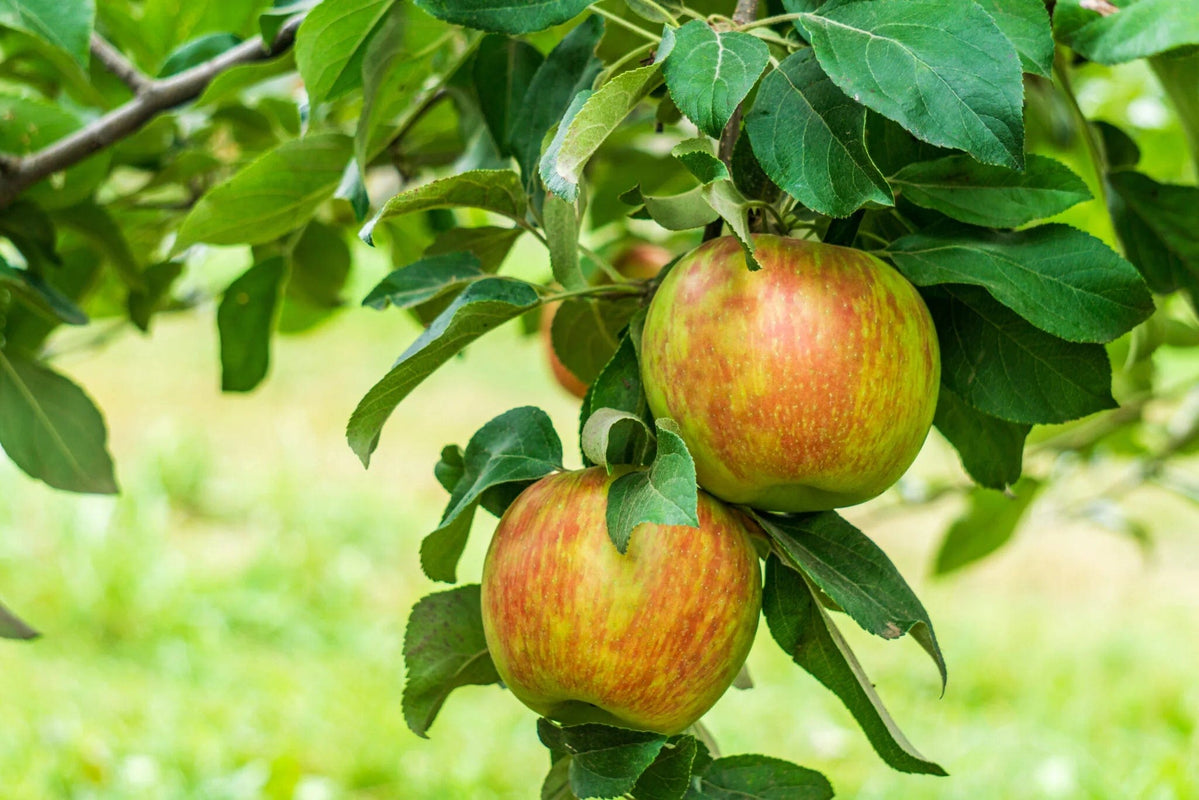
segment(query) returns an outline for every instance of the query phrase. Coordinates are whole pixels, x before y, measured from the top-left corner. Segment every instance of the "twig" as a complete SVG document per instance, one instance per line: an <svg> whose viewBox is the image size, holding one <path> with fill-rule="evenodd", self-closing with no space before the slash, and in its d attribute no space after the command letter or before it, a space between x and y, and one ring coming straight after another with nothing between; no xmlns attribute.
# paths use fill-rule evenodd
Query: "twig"
<svg viewBox="0 0 1199 800"><path fill-rule="evenodd" d="M267 47L260 36L248 40L194 67L170 77L151 81L129 101L75 132L34 153L9 161L5 169L0 169L0 209L7 207L21 192L50 175L68 168L110 145L135 133L158 114L198 97L216 76L234 66L272 58L290 48L303 17L296 17L282 27L272 45Z"/></svg>
<svg viewBox="0 0 1199 800"><path fill-rule="evenodd" d="M145 91L153 84L153 79L146 75L124 57L124 55L98 34L93 33L90 40L90 50L92 55L110 72L120 79L136 95Z"/></svg>

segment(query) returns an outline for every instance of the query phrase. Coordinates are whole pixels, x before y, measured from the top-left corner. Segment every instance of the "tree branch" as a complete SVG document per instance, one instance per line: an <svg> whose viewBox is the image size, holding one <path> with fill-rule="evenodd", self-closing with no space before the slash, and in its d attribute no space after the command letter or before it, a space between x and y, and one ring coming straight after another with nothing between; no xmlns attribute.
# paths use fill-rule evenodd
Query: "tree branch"
<svg viewBox="0 0 1199 800"><path fill-rule="evenodd" d="M303 17L295 17L281 28L273 44L268 48L260 37L253 38L185 71L166 78L148 81L132 99L84 127L36 152L17 158L8 157L0 167L0 209L7 207L21 192L48 176L72 166L114 143L133 134L159 114L198 97L217 75L235 66L269 59L291 48ZM108 67L108 62L97 56Z"/></svg>
<svg viewBox="0 0 1199 800"><path fill-rule="evenodd" d="M126 59L122 53L98 34L93 33L90 40L90 52L106 69L120 79L135 94L139 94L145 91L152 83L153 79L143 73L139 69Z"/></svg>

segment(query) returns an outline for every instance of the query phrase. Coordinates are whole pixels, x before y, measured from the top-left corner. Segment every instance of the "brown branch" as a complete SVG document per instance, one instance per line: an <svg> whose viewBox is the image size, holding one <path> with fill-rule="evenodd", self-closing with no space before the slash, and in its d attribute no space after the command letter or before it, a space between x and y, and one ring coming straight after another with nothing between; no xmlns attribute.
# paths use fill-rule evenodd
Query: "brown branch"
<svg viewBox="0 0 1199 800"><path fill-rule="evenodd" d="M0 170L0 209L5 208L23 191L44 178L70 167L112 144L133 134L159 114L198 97L215 77L234 66L268 59L283 53L293 45L296 32L303 18L297 16L281 28L273 44L268 49L260 37L253 38L185 71L166 78L149 81L132 99L84 127L38 151L22 157L7 159Z"/></svg>
<svg viewBox="0 0 1199 800"><path fill-rule="evenodd" d="M142 72L124 57L122 53L98 34L93 33L90 40L90 52L106 69L117 77L135 94L143 93L153 83L153 79Z"/></svg>

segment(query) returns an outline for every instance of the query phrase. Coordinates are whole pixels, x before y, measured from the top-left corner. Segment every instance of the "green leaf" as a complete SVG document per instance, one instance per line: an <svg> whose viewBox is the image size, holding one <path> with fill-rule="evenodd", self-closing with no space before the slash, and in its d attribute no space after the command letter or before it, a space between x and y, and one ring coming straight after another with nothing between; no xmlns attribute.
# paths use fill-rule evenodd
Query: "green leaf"
<svg viewBox="0 0 1199 800"><path fill-rule="evenodd" d="M1025 478L1014 489L1012 495L986 489L976 489L971 492L969 505L965 513L952 524L946 533L936 556L933 569L934 574L941 575L959 569L992 553L1012 538L1025 513L1041 489L1043 484L1031 478Z"/></svg>
<svg viewBox="0 0 1199 800"><path fill-rule="evenodd" d="M792 567L801 571L867 632L886 639L896 639L909 632L933 659L941 676L943 690L947 677L946 666L927 612L914 592L882 549L853 525L834 512L790 516L756 513L755 517Z"/></svg>
<svg viewBox="0 0 1199 800"><path fill-rule="evenodd" d="M495 273L504 261L515 242L524 231L520 228L506 228L491 226L482 226L475 228L454 227L440 233L424 252L427 257L454 252L466 252L472 254L479 262L484 272Z"/></svg>
<svg viewBox="0 0 1199 800"><path fill-rule="evenodd" d="M636 800L682 800L691 784L691 776L699 745L695 737L687 735L672 737L667 740L652 764L638 778L631 793Z"/></svg>
<svg viewBox="0 0 1199 800"><path fill-rule="evenodd" d="M569 776L571 789L579 799L620 797L632 790L638 779L653 763L666 742L667 737L656 733L637 731L596 724L560 726L543 718L538 720L538 734L544 744L553 752L566 752L570 757Z"/></svg>
<svg viewBox="0 0 1199 800"><path fill-rule="evenodd" d="M674 43L664 61L664 74L671 97L679 110L708 136L718 138L738 105L748 94L770 61L770 51L763 41L747 33L732 31L716 32L703 21L693 20L673 31Z"/></svg>
<svg viewBox="0 0 1199 800"><path fill-rule="evenodd" d="M682 141L671 149L671 154L683 164L701 184L707 184L717 180L723 180L731 177L727 166L717 156L714 143L708 138L700 137Z"/></svg>
<svg viewBox="0 0 1199 800"><path fill-rule="evenodd" d="M578 196L578 186L584 166L599 147L636 106L660 82L659 65L649 65L624 72L610 80L594 93L577 95L564 117L559 133L541 161L540 171L547 188L562 197L573 202ZM578 106L580 97L584 101Z"/></svg>
<svg viewBox="0 0 1199 800"><path fill-rule="evenodd" d="M933 424L957 450L963 466L972 479L981 486L1001 490L1018 481L1022 470L1022 459L1025 440L1030 430L1030 425L1009 422L981 412L966 403L950 389L941 386Z"/></svg>
<svg viewBox="0 0 1199 800"><path fill-rule="evenodd" d="M86 67L89 59L89 43L95 16L95 0L0 0L0 24L27 32L41 40L68 53L80 64Z"/></svg>
<svg viewBox="0 0 1199 800"><path fill-rule="evenodd" d="M415 605L410 615L404 641L403 652L407 676L402 697L402 709L408 727L419 736L427 738L427 731L450 693L461 686L497 683L500 679L488 652L483 631L480 588L477 583L426 596Z"/></svg>
<svg viewBox="0 0 1199 800"><path fill-rule="evenodd" d="M13 614L0 603L0 638L14 640L29 640L38 638L39 633Z"/></svg>
<svg viewBox="0 0 1199 800"><path fill-rule="evenodd" d="M124 284L131 289L145 288L139 262L133 253L123 231L106 206L90 201L84 201L58 215L62 225L74 230L91 241L96 247L105 252L114 271Z"/></svg>
<svg viewBox="0 0 1199 800"><path fill-rule="evenodd" d="M544 411L534 407L521 407L509 411L488 422L471 439L462 458L461 473L455 476L456 465L449 465L453 470L439 466L438 478L455 478L449 502L438 527L425 538L421 546L421 566L427 576L436 581L456 582L456 568L466 543L474 511L486 491L502 485L515 484L521 489L547 474L562 468L562 446L551 421Z"/></svg>
<svg viewBox="0 0 1199 800"><path fill-rule="evenodd" d="M540 796L542 800L578 800L576 795L571 791L569 773L570 775L570 756L563 756L552 763L551 768L543 782Z"/></svg>
<svg viewBox="0 0 1199 800"><path fill-rule="evenodd" d="M901 772L938 775L947 775L941 766L924 758L907 739L886 710L855 656L805 580L773 554L767 559L763 599L763 611L772 636L783 650L796 662L842 700L882 759L893 768Z"/></svg>
<svg viewBox="0 0 1199 800"><path fill-rule="evenodd" d="M0 255L0 288L6 289L41 313L54 319L72 325L86 325L89 318L70 298L48 283L40 276L27 270L11 267Z"/></svg>
<svg viewBox="0 0 1199 800"><path fill-rule="evenodd" d="M168 55L158 72L158 77L162 78L175 75L209 60L237 45L242 41L241 37L229 32L207 34L194 39L178 47Z"/></svg>
<svg viewBox="0 0 1199 800"><path fill-rule="evenodd" d="M369 466L370 457L377 445L382 427L395 408L418 384L472 341L501 324L522 314L540 303L539 295L531 284L510 278L488 277L471 284L434 321L400 357L388 373L368 391L351 416L347 428L347 441L365 466Z"/></svg>
<svg viewBox="0 0 1199 800"><path fill-rule="evenodd" d="M697 507L698 499L694 463L678 431L678 426L670 418L656 420L658 447L654 461L648 470L638 470L622 476L609 486L606 519L609 536L619 553L626 554L631 536L637 525L647 522L669 525L698 526Z"/></svg>
<svg viewBox="0 0 1199 800"><path fill-rule="evenodd" d="M906 278L919 286L954 283L983 286L998 300L1041 329L1062 338L1079 342L1105 342L1115 339L1147 318L1155 310L1151 295L1135 268L1095 237L1063 224L1050 224L1015 232L1001 232L946 224L899 239L889 245L886 252Z"/></svg>
<svg viewBox="0 0 1199 800"><path fill-rule="evenodd" d="M936 210L960 221L980 226L1018 227L1034 220L1052 216L1092 197L1085 183L1065 165L1055 159L1036 155L1027 156L1026 169L1022 172L998 166L983 165L968 156L956 155L936 160L910 164L892 177L891 182L901 190L904 197L919 206Z"/></svg>
<svg viewBox="0 0 1199 800"><path fill-rule="evenodd" d="M473 68L473 79L484 119L502 155L510 155L512 151L507 140L511 122L517 115L535 74L545 59L536 48L524 41L500 35L487 35L481 42L476 52Z"/></svg>
<svg viewBox="0 0 1199 800"><path fill-rule="evenodd" d="M773 800L829 800L834 796L832 787L826 778L818 772L778 759L760 755L747 754L721 758L713 761L698 780L698 788L688 795L689 800Z"/></svg>
<svg viewBox="0 0 1199 800"><path fill-rule="evenodd" d="M518 108L510 119L508 143L520 167L525 187L531 191L537 184L539 173L538 168L543 140L550 129L561 121L579 92L589 88L603 66L594 53L604 31L603 18L590 15L558 43L536 71Z"/></svg>
<svg viewBox="0 0 1199 800"><path fill-rule="evenodd" d="M315 106L326 100L332 100L362 84L363 76L363 60L372 36L387 16L397 0L324 0L307 15L296 34L295 49L297 66L305 85L310 104Z"/></svg>
<svg viewBox="0 0 1199 800"><path fill-rule="evenodd" d="M302 139L288 141L257 159L228 180L206 193L183 220L173 251L177 253L197 242L217 244L260 244L272 241L303 226L315 213L319 206L333 195L341 180L344 169L351 155L351 139L337 134L315 134Z"/></svg>
<svg viewBox="0 0 1199 800"><path fill-rule="evenodd" d="M672 25L677 25L676 15L682 13L681 3L674 0L625 0L625 5L637 15L652 22Z"/></svg>
<svg viewBox="0 0 1199 800"><path fill-rule="evenodd" d="M730 180L723 180L704 185L699 189L703 198L727 225L741 245L746 261L748 270L757 271L761 266L754 255L754 244L748 222L748 203Z"/></svg>
<svg viewBox="0 0 1199 800"><path fill-rule="evenodd" d="M1136 166L1141 157L1141 150L1129 134L1119 127L1111 123L1101 120L1095 120L1090 123L1100 137L1109 169L1113 170L1128 169Z"/></svg>
<svg viewBox="0 0 1199 800"><path fill-rule="evenodd" d="M605 467L610 474L614 465L630 463L641 466L642 460L652 449L652 433L643 416L632 412L604 407L592 412L583 427L580 439L581 450L590 463ZM620 460L632 441L638 442L641 457L631 462Z"/></svg>
<svg viewBox="0 0 1199 800"><path fill-rule="evenodd" d="M20 156L34 152L52 144L81 128L84 123L64 105L51 103L31 97L23 97L0 92L0 152ZM105 149L55 175L53 180L44 180L23 191L22 199L36 203L45 210L68 208L86 199L107 176L112 154L110 150Z"/></svg>
<svg viewBox="0 0 1199 800"><path fill-rule="evenodd" d="M807 31L819 63L840 89L856 101L896 121L925 141L966 151L982 162L1022 168L1024 139L1022 111L1023 89L1020 61L1012 45L983 9L970 0L862 0L825 5L817 14L805 14L799 21Z"/></svg>
<svg viewBox="0 0 1199 800"><path fill-rule="evenodd" d="M343 304L341 293L344 288L352 266L352 255L343 235L342 229L314 220L308 224L291 252L291 267L287 285L287 296L321 309L335 308Z"/></svg>
<svg viewBox="0 0 1199 800"><path fill-rule="evenodd" d="M265 377L269 364L271 335L280 294L287 272L287 265L283 257L272 257L254 265L228 286L222 298L217 314L222 366L222 390L243 392L253 390Z"/></svg>
<svg viewBox="0 0 1199 800"><path fill-rule="evenodd" d="M1028 424L1063 422L1116 406L1110 390L1111 368L1105 349L1101 345L1070 343L1040 331L991 298L984 290L967 286L945 286L923 292L937 329L942 359L942 383L974 408L1004 420Z"/></svg>
<svg viewBox="0 0 1199 800"><path fill-rule="evenodd" d="M405 214L439 208L471 207L495 212L523 224L527 206L526 196L518 175L508 170L474 170L453 175L395 195L361 231L360 235L368 244L372 244L371 233L379 221Z"/></svg>
<svg viewBox="0 0 1199 800"><path fill-rule="evenodd" d="M889 177L894 175L910 163L935 160L944 156L950 155L952 151L929 144L918 139L902 126L878 113L867 111L865 125L867 148L871 157L883 174Z"/></svg>
<svg viewBox="0 0 1199 800"><path fill-rule="evenodd" d="M1043 0L973 0L984 9L1012 44L1019 55L1023 71L1046 77L1051 77L1054 52L1054 44L1049 15Z"/></svg>
<svg viewBox="0 0 1199 800"><path fill-rule="evenodd" d="M184 264L179 261L167 261L150 266L142 274L144 281L144 289L129 292L127 303L129 319L143 332L149 332L153 315L163 307L169 298L171 287L183 272Z"/></svg>
<svg viewBox="0 0 1199 800"><path fill-rule="evenodd" d="M604 408L615 412L625 412L645 421L649 419L649 410L642 386L639 367L631 331L623 336L616 352L591 384L584 398L580 415L580 440L592 416ZM642 464L653 450L653 444L643 432L625 425L607 427L604 449L610 464ZM596 463L588 458L584 447L584 462ZM636 319L629 326L634 327ZM648 422L644 429L648 432Z"/></svg>
<svg viewBox="0 0 1199 800"><path fill-rule="evenodd" d="M658 224L667 230L680 231L702 227L720 217L705 197L703 185L680 194L663 196L641 195L637 189L637 195L649 216Z"/></svg>
<svg viewBox="0 0 1199 800"><path fill-rule="evenodd" d="M587 283L581 271L579 261L579 224L577 208L575 202L565 200L555 194L546 198L543 207L543 217L552 270L555 279L565 290L583 289Z"/></svg>
<svg viewBox="0 0 1199 800"><path fill-rule="evenodd" d="M0 351L0 445L14 463L29 475L55 488L76 492L110 494L118 492L111 458L106 445L107 433L103 417L91 400L77 385L42 364L10 352Z"/></svg>
<svg viewBox="0 0 1199 800"><path fill-rule="evenodd" d="M418 305L440 296L454 289L460 289L485 275L477 258L468 252L453 252L424 258L392 272L373 288L363 301L362 305L382 310L390 304L398 308L407 308Z"/></svg>
<svg viewBox="0 0 1199 800"><path fill-rule="evenodd" d="M746 127L754 152L767 176L782 189L816 212L836 217L845 217L867 202L890 206L895 202L886 180L870 158L865 145L866 109L843 93L824 72L808 48L790 55L763 79L752 109L746 116Z"/></svg>
<svg viewBox="0 0 1199 800"><path fill-rule="evenodd" d="M272 43L276 40L279 31L288 20L296 15L307 11L319 4L322 0L293 0L289 2L285 0L275 0L274 6L264 10L258 17L260 33L264 42Z"/></svg>
<svg viewBox="0 0 1199 800"><path fill-rule="evenodd" d="M519 34L540 31L567 21L579 14L590 4L590 0L540 0L532 4L524 0L415 0L415 5L435 17L465 27L498 33Z"/></svg>
<svg viewBox="0 0 1199 800"><path fill-rule="evenodd" d="M1056 39L1090 60L1105 64L1116 64L1150 56L1187 45L1199 44L1199 14L1191 2L1175 0L1117 0L1108 4L1118 9L1110 13L1100 13L1099 4L1082 0L1058 0L1055 6L1053 20Z"/></svg>
<svg viewBox="0 0 1199 800"><path fill-rule="evenodd" d="M1199 226L1196 222L1196 211L1199 207L1199 187L1158 183L1140 172L1122 171L1108 175L1109 185L1113 191L1109 197L1114 222L1127 256L1136 266L1155 293L1168 293L1184 288L1194 292L1199 289Z"/></svg>
<svg viewBox="0 0 1199 800"><path fill-rule="evenodd" d="M573 297L563 302L555 312L551 327L551 340L555 351L564 366L585 384L590 384L616 352L620 339L620 333L636 310L636 305L631 302L617 302Z"/></svg>

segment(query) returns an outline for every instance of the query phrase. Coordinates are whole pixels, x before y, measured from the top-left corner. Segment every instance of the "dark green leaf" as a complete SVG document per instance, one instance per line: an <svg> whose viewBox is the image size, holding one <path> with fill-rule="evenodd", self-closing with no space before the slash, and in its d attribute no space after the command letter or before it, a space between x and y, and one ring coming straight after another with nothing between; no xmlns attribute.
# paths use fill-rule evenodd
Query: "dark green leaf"
<svg viewBox="0 0 1199 800"><path fill-rule="evenodd" d="M130 291L127 303L129 318L142 332L149 332L152 316L165 305L170 293L170 288L183 272L184 263L177 261L167 261L150 266L142 274L145 287L142 291Z"/></svg>
<svg viewBox="0 0 1199 800"><path fill-rule="evenodd" d="M391 198L374 218L361 230L360 235L367 243L371 243L371 231L380 220L415 212L441 208L469 207L493 211L523 224L527 205L525 193L518 176L508 170L474 170L453 175L398 194Z"/></svg>
<svg viewBox="0 0 1199 800"><path fill-rule="evenodd" d="M919 206L936 210L955 219L976 225L998 227L1016 227L1038 219L1052 216L1092 197L1085 183L1065 165L1051 158L1035 155L1027 156L1026 169L1022 172L998 166L983 165L968 156L957 155L930 161L911 164L894 175L891 180L902 192L904 197Z"/></svg>
<svg viewBox="0 0 1199 800"><path fill-rule="evenodd" d="M605 408L629 413L646 421L648 430L649 411L642 387L638 362L631 333L626 333L622 338L618 349L589 388L584 398L580 418L581 434L593 413ZM608 428L605 451L608 455L609 463L626 464L641 464L652 450L652 442L639 430L622 425Z"/></svg>
<svg viewBox="0 0 1199 800"><path fill-rule="evenodd" d="M20 619L10 612L7 608L0 604L0 638L14 640L29 640L37 638L40 634Z"/></svg>
<svg viewBox="0 0 1199 800"><path fill-rule="evenodd" d="M85 325L88 321L86 314L67 296L44 280L41 276L22 269L11 267L0 255L0 287L8 290L40 312L56 320L73 325Z"/></svg>
<svg viewBox="0 0 1199 800"><path fill-rule="evenodd" d="M646 522L668 525L698 526L697 508L698 498L693 461L678 431L678 427L671 419L656 420L657 434L657 455L649 469L634 471L620 477L609 486L606 519L609 536L620 553L626 553L631 536L637 525Z"/></svg>
<svg viewBox="0 0 1199 800"><path fill-rule="evenodd" d="M494 140L503 155L511 154L508 138L511 122L517 115L535 73L545 59L539 51L527 42L500 35L488 35L481 42L476 52L473 69L473 77L482 114Z"/></svg>
<svg viewBox="0 0 1199 800"><path fill-rule="evenodd" d="M1046 77L1051 76L1054 54L1054 44L1049 15L1043 0L973 0L984 9L1016 49L1024 71Z"/></svg>
<svg viewBox="0 0 1199 800"><path fill-rule="evenodd" d="M427 738L427 731L450 693L456 688L467 685L483 685L499 682L499 677L487 650L482 623L480 586L473 584L426 596L415 605L408 621L403 650L407 675L402 700L403 713L409 728L418 735Z"/></svg>
<svg viewBox="0 0 1199 800"><path fill-rule="evenodd" d="M287 288L288 297L322 309L334 308L343 304L341 293L346 283L352 264L352 256L341 230L330 225L314 220L307 226L291 252L291 268Z"/></svg>
<svg viewBox="0 0 1199 800"><path fill-rule="evenodd" d="M551 339L555 351L565 367L585 384L590 384L615 353L620 341L619 335L637 308L633 303L604 301L585 298L572 298L563 302L555 312L551 327Z"/></svg>
<svg viewBox="0 0 1199 800"><path fill-rule="evenodd" d="M579 265L579 227L578 212L574 202L565 200L555 194L547 197L543 205L543 216L546 236L554 278L565 290L583 289L587 284Z"/></svg>
<svg viewBox="0 0 1199 800"><path fill-rule="evenodd" d="M717 759L706 769L698 781L698 788L688 795L689 800L830 800L834 795L832 787L826 778L818 772L778 759L765 756L746 754Z"/></svg>
<svg viewBox="0 0 1199 800"><path fill-rule="evenodd" d="M473 254L478 260L484 272L495 273L509 253L513 245L523 232L522 228L505 228L490 226L482 226L477 228L454 227L439 233L433 243L426 248L425 255L432 256L455 252L465 252Z"/></svg>
<svg viewBox="0 0 1199 800"><path fill-rule="evenodd" d="M1055 38L1090 60L1105 64L1116 64L1150 56L1187 45L1199 44L1199 13L1191 2L1175 0L1117 0L1113 3L1100 4L1083 0L1057 0L1053 19ZM1114 12L1103 11L1104 7L1114 7Z"/></svg>
<svg viewBox="0 0 1199 800"><path fill-rule="evenodd" d="M866 631L886 639L895 639L909 632L929 654L940 672L943 690L947 678L946 667L927 612L914 592L882 549L859 530L834 511L815 514L788 516L759 513L754 515L792 566L804 573L847 614Z"/></svg>
<svg viewBox="0 0 1199 800"><path fill-rule="evenodd" d="M402 355L388 373L362 399L353 413L347 427L347 438L351 447L366 467L377 444L382 427L397 405L424 379L472 341L501 324L522 314L539 304L540 298L535 288L526 282L508 278L488 277L471 284L454 301Z"/></svg>
<svg viewBox="0 0 1199 800"><path fill-rule="evenodd" d="M1013 496L988 489L976 489L971 492L969 505L965 513L954 522L946 533L936 556L933 574L942 575L972 563L992 553L1012 538L1022 518L1042 487L1037 480L1026 478L1014 487Z"/></svg>
<svg viewBox="0 0 1199 800"><path fill-rule="evenodd" d="M655 760L639 777L631 793L636 800L682 800L691 783L692 768L695 761L699 744L694 737L690 735L671 737L659 752Z"/></svg>
<svg viewBox="0 0 1199 800"><path fill-rule="evenodd" d="M570 758L569 776L571 789L580 800L621 797L630 791L640 777L654 761L666 742L667 737L656 733L636 731L596 724L560 726L541 718L538 723L538 732L544 744L554 752L566 752Z"/></svg>
<svg viewBox="0 0 1199 800"><path fill-rule="evenodd" d="M707 184L717 180L730 179L729 168L717 157L715 145L710 139L700 137L682 141L671 150L671 155L678 159L701 184Z"/></svg>
<svg viewBox="0 0 1199 800"><path fill-rule="evenodd" d="M76 231L89 240L106 254L114 271L126 286L133 290L145 288L139 262L133 253L122 229L106 207L90 200L74 206L58 215L63 226Z"/></svg>
<svg viewBox="0 0 1199 800"><path fill-rule="evenodd" d="M1006 421L983 413L967 404L954 392L942 385L938 398L934 424L957 451L964 468L974 481L984 487L1001 490L1016 482L1021 474L1024 443L1031 426Z"/></svg>
<svg viewBox="0 0 1199 800"><path fill-rule="evenodd" d="M1111 367L1102 345L1066 342L1037 329L991 298L984 290L967 286L945 286L923 292L937 329L942 359L942 382L972 407L1010 422L1030 424L1063 422L1116 406L1110 390Z"/></svg>
<svg viewBox="0 0 1199 800"><path fill-rule="evenodd" d="M517 483L524 486L562 467L562 446L549 417L537 407L520 407L504 413L484 425L470 440L463 456L461 472L453 486L449 503L437 529L427 536L421 546L421 564L427 576L434 580L454 582L456 567L464 547L475 506L486 491L500 485ZM439 477L451 478L456 470L452 454L449 461L440 471ZM448 455L443 451L443 463Z"/></svg>
<svg viewBox="0 0 1199 800"><path fill-rule="evenodd" d="M865 108L845 95L821 69L809 48L790 55L763 80L752 109L746 116L746 130L762 168L774 183L813 210L833 217L845 217L869 201L885 206L894 204L890 187L869 156L865 144Z"/></svg>
<svg viewBox="0 0 1199 800"><path fill-rule="evenodd" d="M1140 148L1128 133L1114 124L1101 120L1097 120L1090 123L1099 135L1102 143L1107 163L1109 169L1114 170L1125 169L1135 167L1140 160L1141 156Z"/></svg>
<svg viewBox="0 0 1199 800"><path fill-rule="evenodd" d="M1161 184L1138 172L1125 171L1109 174L1108 180L1113 192L1109 197L1114 221L1129 260L1135 264L1155 292L1168 293L1184 288L1194 291L1199 288L1199 188L1181 185Z"/></svg>
<svg viewBox="0 0 1199 800"><path fill-rule="evenodd" d="M0 25L16 28L27 32L47 43L68 53L80 64L86 66L89 59L89 42L94 22L95 12L95 0L0 0Z"/></svg>
<svg viewBox="0 0 1199 800"><path fill-rule="evenodd" d="M242 38L232 33L224 32L207 34L192 40L175 49L167 58L159 70L158 77L168 77L182 72L209 60L217 56L240 43Z"/></svg>
<svg viewBox="0 0 1199 800"><path fill-rule="evenodd" d="M260 244L272 241L303 226L336 190L351 154L351 139L338 134L314 134L302 139L289 141L268 152L232 177L207 193L192 209L181 225L174 249L176 253L197 242L220 244Z"/></svg>
<svg viewBox="0 0 1199 800"><path fill-rule="evenodd" d="M926 759L911 745L890 716L848 645L800 574L782 563L777 556L772 555L767 559L763 601L763 611L772 636L787 654L842 700L880 756L891 767L902 772L939 775L947 774L941 766Z"/></svg>
<svg viewBox="0 0 1199 800"><path fill-rule="evenodd" d="M1075 342L1105 342L1117 338L1148 317L1154 309L1152 297L1136 269L1097 238L1063 224L1050 224L1016 232L1000 232L955 225L942 225L893 241L886 251L904 276L920 287L946 283L970 284L985 287L995 298L1044 331Z"/></svg>
<svg viewBox="0 0 1199 800"><path fill-rule="evenodd" d="M570 782L570 756L564 756L554 761L542 785L541 792L541 800L578 800L576 795L571 791Z"/></svg>
<svg viewBox="0 0 1199 800"><path fill-rule="evenodd" d="M747 33L732 31L717 32L701 20L693 20L673 30L673 48L664 40L663 49L670 48L665 60L664 72L667 85L675 105L708 136L718 138L738 105L748 94L770 61L770 51L763 41Z"/></svg>
<svg viewBox="0 0 1199 800"><path fill-rule="evenodd" d="M421 304L454 289L460 289L485 275L475 255L465 252L452 252L424 258L392 272L371 291L363 301L363 305L382 310L390 304L400 308L407 308Z"/></svg>
<svg viewBox="0 0 1199 800"><path fill-rule="evenodd" d="M417 6L437 18L465 27L500 33L517 34L536 32L567 21L580 13L590 4L590 0L540 0L532 4L524 0L414 0Z"/></svg>
<svg viewBox="0 0 1199 800"><path fill-rule="evenodd" d="M882 115L868 110L865 125L867 148L871 157L883 174L890 177L911 163L934 160L950 154L952 151L929 144L918 139L902 126Z"/></svg>
<svg viewBox="0 0 1199 800"><path fill-rule="evenodd" d="M1014 47L982 8L970 0L874 0L831 4L801 18L821 66L843 92L862 104L894 120L930 143L964 150L983 162L1021 168L1024 160L1023 91L1020 62Z"/></svg>
<svg viewBox="0 0 1199 800"><path fill-rule="evenodd" d="M316 105L358 87L363 79L363 59L372 36L395 4L397 0L324 0L308 14L297 32L295 44L296 62L311 104Z"/></svg>
<svg viewBox="0 0 1199 800"><path fill-rule="evenodd" d="M221 353L223 391L249 391L255 388L265 376L269 365L271 335L274 325L276 308L287 269L286 261L281 257L272 257L254 265L227 287L220 304L217 316Z"/></svg>
<svg viewBox="0 0 1199 800"><path fill-rule="evenodd" d="M55 488L76 492L111 494L118 491L113 472L112 460L106 445L107 433L103 417L91 400L77 385L40 363L0 350L0 445L14 463L29 475Z"/></svg>

